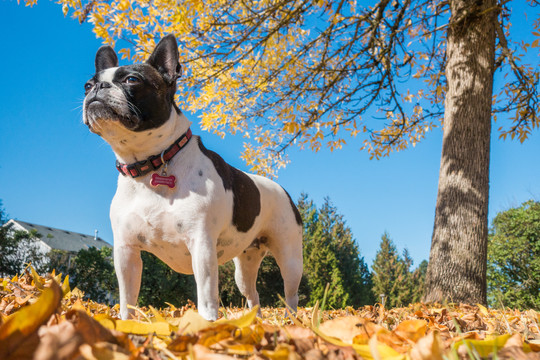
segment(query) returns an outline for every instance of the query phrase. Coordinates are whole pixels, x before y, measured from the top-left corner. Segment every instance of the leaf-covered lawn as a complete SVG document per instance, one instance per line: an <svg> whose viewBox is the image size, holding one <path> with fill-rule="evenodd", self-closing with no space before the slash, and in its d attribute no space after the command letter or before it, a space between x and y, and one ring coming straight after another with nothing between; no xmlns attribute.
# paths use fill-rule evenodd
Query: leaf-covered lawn
<svg viewBox="0 0 540 360"><path fill-rule="evenodd" d="M287 318L285 308L261 308L262 317L257 317L257 309L222 308L222 319L211 323L199 317L191 303L181 308L171 306L164 309L136 308L134 320L119 320L117 306L111 307L82 299L83 295L78 289L70 290L67 280L53 274L47 279L39 276L30 269L24 276L0 279L0 359L93 359L217 359L238 358L284 360L289 359L434 359L484 358L489 359L540 359L540 346L539 313L535 311L498 310L466 305L429 306L417 304L404 308L385 309L381 305L323 311L316 308L300 308L296 317Z"/></svg>

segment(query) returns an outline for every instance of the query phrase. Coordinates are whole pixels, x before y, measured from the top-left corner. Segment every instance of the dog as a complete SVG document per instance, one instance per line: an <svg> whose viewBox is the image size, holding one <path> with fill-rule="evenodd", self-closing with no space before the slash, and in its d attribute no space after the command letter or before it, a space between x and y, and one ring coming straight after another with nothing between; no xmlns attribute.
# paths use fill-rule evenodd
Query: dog
<svg viewBox="0 0 540 360"><path fill-rule="evenodd" d="M90 131L99 135L113 148L119 175L116 193L111 203L110 216L114 240L114 263L119 285L121 319L127 319L131 313L127 306L136 304L141 283L142 263L140 255L141 250L153 253L175 271L186 274L194 274L197 288L197 307L200 315L208 320L216 320L218 316L218 266L232 259L235 265L235 281L250 308L260 303L255 281L263 257L271 252L279 266L284 282L285 297L288 307L296 312L298 301L298 290L303 270L302 245L302 220L299 212L287 192L275 182L261 176L245 173L227 164L218 154L205 148L199 136L192 135L189 121L175 104L176 83L181 74L177 41L173 35L167 35L160 40L146 63L119 66L117 55L110 46L103 46L97 51L95 59L95 74L85 85L85 98L83 104L83 121Z"/></svg>

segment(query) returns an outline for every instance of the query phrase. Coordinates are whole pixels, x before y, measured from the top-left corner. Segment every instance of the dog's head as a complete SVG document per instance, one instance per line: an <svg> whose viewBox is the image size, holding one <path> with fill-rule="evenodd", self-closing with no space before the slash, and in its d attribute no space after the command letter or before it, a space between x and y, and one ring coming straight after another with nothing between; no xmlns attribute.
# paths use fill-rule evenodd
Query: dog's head
<svg viewBox="0 0 540 360"><path fill-rule="evenodd" d="M109 46L102 46L97 52L95 60L96 73L85 85L85 97L83 107L83 121L91 131L103 136L107 129L121 127L133 132L138 132L159 127L168 120L173 109L178 110L174 102L174 95L176 91L176 80L181 74L181 69L176 39L171 35L166 35L158 44L146 63L118 67L118 59L113 49Z"/></svg>

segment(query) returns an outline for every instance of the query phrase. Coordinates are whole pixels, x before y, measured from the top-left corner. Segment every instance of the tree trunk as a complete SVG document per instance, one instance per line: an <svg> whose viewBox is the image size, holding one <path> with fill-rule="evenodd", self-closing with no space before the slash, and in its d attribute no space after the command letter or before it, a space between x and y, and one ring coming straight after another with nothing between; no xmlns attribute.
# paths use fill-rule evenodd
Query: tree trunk
<svg viewBox="0 0 540 360"><path fill-rule="evenodd" d="M446 75L448 86L445 102L442 151L435 219L426 284L425 302L443 301L486 304L486 278L488 223L489 175L491 119L493 76L494 71L496 4L496 0L454 1L450 2L452 16L448 33Z"/></svg>

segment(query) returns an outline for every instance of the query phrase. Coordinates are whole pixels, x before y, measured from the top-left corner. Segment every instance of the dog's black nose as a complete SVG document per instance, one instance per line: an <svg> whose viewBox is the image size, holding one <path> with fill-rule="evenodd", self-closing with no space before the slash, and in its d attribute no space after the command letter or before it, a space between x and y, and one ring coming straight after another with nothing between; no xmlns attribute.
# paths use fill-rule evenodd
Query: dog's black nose
<svg viewBox="0 0 540 360"><path fill-rule="evenodd" d="M108 88L112 87L112 84L108 82L99 82L97 85L97 86L99 89Z"/></svg>

